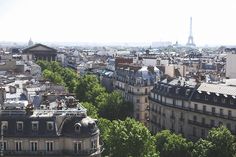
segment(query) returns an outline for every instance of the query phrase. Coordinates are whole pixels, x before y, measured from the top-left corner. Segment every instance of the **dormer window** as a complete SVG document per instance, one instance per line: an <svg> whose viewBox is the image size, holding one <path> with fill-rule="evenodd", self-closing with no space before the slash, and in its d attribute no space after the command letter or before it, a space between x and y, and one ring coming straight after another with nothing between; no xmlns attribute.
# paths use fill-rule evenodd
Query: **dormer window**
<svg viewBox="0 0 236 157"><path fill-rule="evenodd" d="M21 121L17 121L17 131L23 131L23 122Z"/></svg>
<svg viewBox="0 0 236 157"><path fill-rule="evenodd" d="M54 122L47 122L47 130L50 131L54 130Z"/></svg>
<svg viewBox="0 0 236 157"><path fill-rule="evenodd" d="M79 133L81 128L81 124L80 123L76 123L74 127L75 127L75 132Z"/></svg>
<svg viewBox="0 0 236 157"><path fill-rule="evenodd" d="M234 104L234 100L232 99L230 99L230 105L233 105Z"/></svg>
<svg viewBox="0 0 236 157"><path fill-rule="evenodd" d="M38 121L32 121L32 131L38 131L39 125Z"/></svg>
<svg viewBox="0 0 236 157"><path fill-rule="evenodd" d="M226 101L226 99L224 98L222 98L222 103L225 103Z"/></svg>
<svg viewBox="0 0 236 157"><path fill-rule="evenodd" d="M190 92L190 89L188 89L185 91L185 95L188 96Z"/></svg>
<svg viewBox="0 0 236 157"><path fill-rule="evenodd" d="M196 99L200 99L200 95L197 93L195 96Z"/></svg>
<svg viewBox="0 0 236 157"><path fill-rule="evenodd" d="M168 94L169 93L172 87L170 85L167 89Z"/></svg>
<svg viewBox="0 0 236 157"><path fill-rule="evenodd" d="M213 100L215 102L217 102L217 97L214 97Z"/></svg>
<svg viewBox="0 0 236 157"><path fill-rule="evenodd" d="M8 129L8 122L6 121L2 121L1 128L4 130L2 131L7 131Z"/></svg>
<svg viewBox="0 0 236 157"><path fill-rule="evenodd" d="M176 94L180 94L179 93L180 88L176 88Z"/></svg>

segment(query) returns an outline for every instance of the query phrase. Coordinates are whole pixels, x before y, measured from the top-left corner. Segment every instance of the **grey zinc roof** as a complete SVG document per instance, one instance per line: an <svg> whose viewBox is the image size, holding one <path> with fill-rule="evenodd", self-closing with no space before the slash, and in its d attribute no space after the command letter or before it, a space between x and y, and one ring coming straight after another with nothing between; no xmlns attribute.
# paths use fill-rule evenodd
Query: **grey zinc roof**
<svg viewBox="0 0 236 157"><path fill-rule="evenodd" d="M202 83L197 90L199 91L203 91L213 93L221 94L225 95L229 95L236 96L236 87L234 86L229 86L221 84L214 84Z"/></svg>

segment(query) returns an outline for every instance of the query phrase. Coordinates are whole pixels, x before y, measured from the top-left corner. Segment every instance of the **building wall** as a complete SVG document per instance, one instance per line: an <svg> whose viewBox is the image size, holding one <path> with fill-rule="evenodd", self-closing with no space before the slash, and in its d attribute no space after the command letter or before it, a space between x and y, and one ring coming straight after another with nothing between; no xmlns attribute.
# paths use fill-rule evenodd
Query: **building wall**
<svg viewBox="0 0 236 157"><path fill-rule="evenodd" d="M236 61L235 63L236 59L236 54L227 54L226 61L226 77L232 78L236 78L236 71L235 69L236 65Z"/></svg>
<svg viewBox="0 0 236 157"><path fill-rule="evenodd" d="M133 115L135 119L147 125L147 120L149 116L148 105L149 107L149 101L148 96L150 92L153 87L151 86L135 86L129 85L123 82L119 81L115 81L114 84L114 85L122 94L126 101L132 102L134 106L133 107L134 113Z"/></svg>
<svg viewBox="0 0 236 157"><path fill-rule="evenodd" d="M187 138L192 139L205 138L207 135L209 130L213 127L217 127L223 125L227 127L234 135L236 132L236 109L218 106L207 104L197 102L177 99L173 101L178 103L169 103L174 99L162 96L161 95L162 100L157 94L151 94L150 101L150 130L154 133L164 129L168 129L176 133L180 133ZM229 110L232 113L229 117ZM212 108L216 108L214 113ZM203 106L205 106L205 112Z"/></svg>

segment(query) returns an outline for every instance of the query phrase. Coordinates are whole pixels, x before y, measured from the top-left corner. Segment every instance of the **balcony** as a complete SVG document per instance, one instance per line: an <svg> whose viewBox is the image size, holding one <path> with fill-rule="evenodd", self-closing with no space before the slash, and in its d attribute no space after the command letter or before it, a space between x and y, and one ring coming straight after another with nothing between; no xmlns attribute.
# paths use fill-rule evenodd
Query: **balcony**
<svg viewBox="0 0 236 157"><path fill-rule="evenodd" d="M188 120L188 124L189 124L201 127L206 128L210 128L215 127L215 125L211 125L200 122L192 120Z"/></svg>
<svg viewBox="0 0 236 157"><path fill-rule="evenodd" d="M223 115L219 113L206 111L207 110L199 110L192 108L182 106L178 106L173 104L169 104L158 100L153 98L151 98L149 97L150 100L154 102L158 103L164 106L175 108L187 111L191 111L191 112L203 114L207 115L221 118L230 120L234 120L235 122L236 118L236 117L233 117L229 115Z"/></svg>
<svg viewBox="0 0 236 157"><path fill-rule="evenodd" d="M3 153L4 155L9 156L65 156L63 155L70 156L93 156L95 154L101 154L103 150L103 145L100 146L100 147L96 149L92 149L82 150L76 152L72 150L67 150L53 151L39 150L35 151L25 150L20 151L10 150L5 150Z"/></svg>
<svg viewBox="0 0 236 157"><path fill-rule="evenodd" d="M171 114L170 119L175 120L175 116L173 114L172 116Z"/></svg>
<svg viewBox="0 0 236 157"><path fill-rule="evenodd" d="M182 117L178 119L180 120L178 121L184 122L185 119Z"/></svg>

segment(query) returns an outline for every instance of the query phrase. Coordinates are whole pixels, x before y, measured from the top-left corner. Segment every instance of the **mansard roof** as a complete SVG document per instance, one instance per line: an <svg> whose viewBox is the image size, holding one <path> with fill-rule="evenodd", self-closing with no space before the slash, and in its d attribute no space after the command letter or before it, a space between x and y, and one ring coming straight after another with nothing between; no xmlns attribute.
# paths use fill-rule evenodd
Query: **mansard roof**
<svg viewBox="0 0 236 157"><path fill-rule="evenodd" d="M236 87L234 86L230 86L226 85L216 84L202 83L197 90L200 92L205 91L203 92L214 93L218 94L227 95L236 96Z"/></svg>

